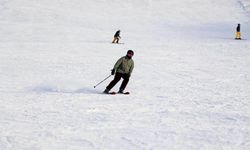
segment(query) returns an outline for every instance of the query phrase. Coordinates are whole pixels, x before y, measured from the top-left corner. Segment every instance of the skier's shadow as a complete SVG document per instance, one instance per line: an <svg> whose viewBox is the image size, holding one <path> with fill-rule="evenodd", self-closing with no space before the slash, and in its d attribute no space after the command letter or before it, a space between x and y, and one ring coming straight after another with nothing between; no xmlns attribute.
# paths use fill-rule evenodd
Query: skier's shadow
<svg viewBox="0 0 250 150"><path fill-rule="evenodd" d="M82 88L77 90L73 93L75 93L82 94L80 93L85 94L97 94L101 92L91 88Z"/></svg>
<svg viewBox="0 0 250 150"><path fill-rule="evenodd" d="M65 88L61 88L53 86L45 85L47 86L43 85L41 86L37 86L29 88L28 87L28 91L29 91L37 93L63 93L68 94L66 93L71 94L97 94L101 92L94 89L88 87L75 90L74 88L74 90Z"/></svg>

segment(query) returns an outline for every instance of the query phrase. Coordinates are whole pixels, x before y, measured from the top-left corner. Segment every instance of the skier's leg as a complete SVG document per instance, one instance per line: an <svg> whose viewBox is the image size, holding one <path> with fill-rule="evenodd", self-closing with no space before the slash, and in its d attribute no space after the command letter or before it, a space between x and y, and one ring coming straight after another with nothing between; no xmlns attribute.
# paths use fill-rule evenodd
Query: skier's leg
<svg viewBox="0 0 250 150"><path fill-rule="evenodd" d="M238 35L239 39L241 39L241 32L239 32Z"/></svg>
<svg viewBox="0 0 250 150"><path fill-rule="evenodd" d="M236 39L241 39L241 34L242 33L238 32L236 34Z"/></svg>
<svg viewBox="0 0 250 150"><path fill-rule="evenodd" d="M114 38L112 42L113 43L115 43L116 38L114 36Z"/></svg>
<svg viewBox="0 0 250 150"><path fill-rule="evenodd" d="M119 43L119 38L117 36L117 40L116 43Z"/></svg>
<svg viewBox="0 0 250 150"><path fill-rule="evenodd" d="M123 93L123 92L127 85L129 81L129 76L127 74L123 74L122 79L123 77L123 81L120 87L119 92Z"/></svg>
<svg viewBox="0 0 250 150"><path fill-rule="evenodd" d="M121 80L122 74L118 73L116 73L114 78L109 84L106 88L108 91L112 89L117 83L118 81L119 83L120 78Z"/></svg>

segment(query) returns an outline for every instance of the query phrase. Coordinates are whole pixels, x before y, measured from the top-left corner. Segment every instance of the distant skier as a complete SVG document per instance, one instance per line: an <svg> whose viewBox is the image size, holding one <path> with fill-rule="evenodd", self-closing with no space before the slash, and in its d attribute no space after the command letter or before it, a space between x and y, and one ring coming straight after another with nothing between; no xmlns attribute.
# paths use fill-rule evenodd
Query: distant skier
<svg viewBox="0 0 250 150"><path fill-rule="evenodd" d="M114 79L112 80L106 88L104 92L104 93L109 94L109 91L118 83L121 78L123 78L123 80L118 93L124 93L124 89L125 89L129 81L129 79L133 70L134 66L134 62L132 58L132 57L134 54L135 53L131 50L128 50L126 56L121 57L116 63L113 68L111 72L111 76L112 75L116 74L115 75Z"/></svg>
<svg viewBox="0 0 250 150"><path fill-rule="evenodd" d="M238 40L241 40L241 35L240 28L240 24L238 24L236 28L236 38L234 39Z"/></svg>
<svg viewBox="0 0 250 150"><path fill-rule="evenodd" d="M114 38L112 42L113 43L119 43L119 39L121 38L120 35L120 30L116 31L116 32L114 36Z"/></svg>

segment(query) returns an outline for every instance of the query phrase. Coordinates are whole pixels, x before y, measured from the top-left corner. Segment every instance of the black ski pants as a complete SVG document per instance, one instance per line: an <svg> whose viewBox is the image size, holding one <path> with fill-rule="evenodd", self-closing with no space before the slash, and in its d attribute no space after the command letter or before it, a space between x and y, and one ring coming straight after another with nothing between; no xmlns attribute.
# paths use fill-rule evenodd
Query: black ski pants
<svg viewBox="0 0 250 150"><path fill-rule="evenodd" d="M121 89L123 91L126 87L129 81L130 75L128 74L124 74L117 72L115 75L114 79L112 80L106 88L106 89L110 90L119 82L122 77L123 79L123 81L120 87L120 91Z"/></svg>

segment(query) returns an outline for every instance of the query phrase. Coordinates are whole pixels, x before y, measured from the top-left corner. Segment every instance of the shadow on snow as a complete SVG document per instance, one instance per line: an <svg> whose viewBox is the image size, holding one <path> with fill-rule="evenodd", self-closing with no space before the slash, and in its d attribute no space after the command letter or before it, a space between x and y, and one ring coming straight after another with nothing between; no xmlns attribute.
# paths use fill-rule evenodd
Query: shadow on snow
<svg viewBox="0 0 250 150"><path fill-rule="evenodd" d="M101 92L99 91L98 91L94 89L92 89L88 87L86 87L78 89L62 88L63 87L49 86L50 85L44 86L44 85L42 86L38 86L29 88L29 91L39 93L61 93L78 94L96 94Z"/></svg>

